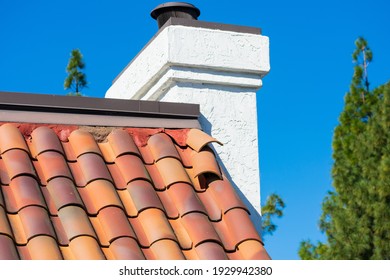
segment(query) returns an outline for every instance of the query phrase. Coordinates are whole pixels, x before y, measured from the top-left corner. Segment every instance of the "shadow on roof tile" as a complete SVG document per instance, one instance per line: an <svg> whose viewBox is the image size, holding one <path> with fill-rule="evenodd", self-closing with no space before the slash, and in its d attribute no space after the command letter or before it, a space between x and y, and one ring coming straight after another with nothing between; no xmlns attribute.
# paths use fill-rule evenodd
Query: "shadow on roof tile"
<svg viewBox="0 0 390 280"><path fill-rule="evenodd" d="M146 168L148 172L153 183L153 185L156 190L161 190L159 191L166 189L166 187L162 177L156 165L154 164L150 165L146 165Z"/></svg>
<svg viewBox="0 0 390 280"><path fill-rule="evenodd" d="M138 147L139 151L140 151L141 157L144 163L148 165L150 165L154 163L154 159L152 154L148 146L140 146L142 147Z"/></svg>
<svg viewBox="0 0 390 280"><path fill-rule="evenodd" d="M193 249L193 242L188 234L188 233L181 222L180 219L170 219L167 221L169 221L171 225L175 235L176 236L180 246L183 250L190 250L192 247Z"/></svg>
<svg viewBox="0 0 390 280"><path fill-rule="evenodd" d="M126 215L133 218L138 216L138 212L131 197L129 192L126 190L117 190L117 192L120 198L125 209Z"/></svg>
<svg viewBox="0 0 390 280"><path fill-rule="evenodd" d="M163 190L165 191L157 191L157 194L159 198L162 203L163 207L163 209L169 219L176 219L179 217L179 213L175 205L172 200L172 199L169 195L167 190Z"/></svg>
<svg viewBox="0 0 390 280"><path fill-rule="evenodd" d="M0 126L0 154L4 154L5 152L10 150L13 149L19 149L24 150L27 154L29 151L28 147L23 136L15 125L11 124L4 124Z"/></svg>
<svg viewBox="0 0 390 280"><path fill-rule="evenodd" d="M68 142L61 142L64 152L65 157L68 162L74 162L78 159L77 158L72 148L70 143Z"/></svg>
<svg viewBox="0 0 390 280"><path fill-rule="evenodd" d="M218 179L222 179L222 175L214 154L210 149L208 149L194 154L192 159L193 163L193 175L194 177L198 177L200 175L210 173L214 174L220 178Z"/></svg>
<svg viewBox="0 0 390 280"><path fill-rule="evenodd" d="M87 183L83 173L79 164L77 163L79 162L68 162L68 165L72 174L72 177L76 186L81 187L85 187L85 186Z"/></svg>
<svg viewBox="0 0 390 280"><path fill-rule="evenodd" d="M103 158L106 163L112 163L114 162L116 157L112 149L110 144L108 142L104 142L102 143L98 143L99 148L102 154Z"/></svg>
<svg viewBox="0 0 390 280"><path fill-rule="evenodd" d="M203 205L204 205L210 220L213 221L218 221L222 219L222 212L219 206L210 194L209 191L209 189L208 189L204 192L202 192L198 193L198 196Z"/></svg>
<svg viewBox="0 0 390 280"><path fill-rule="evenodd" d="M192 168L193 166L192 157L196 152L190 148L187 147L183 148L177 145L175 145L175 147L181 159L182 163L185 168Z"/></svg>
<svg viewBox="0 0 390 280"><path fill-rule="evenodd" d="M8 237L13 238L13 235L12 230L7 217L6 212L4 208L0 206L0 236L5 235L10 236Z"/></svg>
<svg viewBox="0 0 390 280"><path fill-rule="evenodd" d="M124 190L127 188L127 184L121 174L120 170L116 164L107 164L108 169L115 185L116 189L120 190Z"/></svg>
<svg viewBox="0 0 390 280"><path fill-rule="evenodd" d="M5 185L9 185L10 181L10 179L5 166L4 163L3 159L0 156L0 176L1 184Z"/></svg>
<svg viewBox="0 0 390 280"><path fill-rule="evenodd" d="M42 126L37 128L32 132L31 136L32 146L31 153L33 158L37 158L35 157L45 151L55 151L64 155L64 153L60 140L59 140L57 135L53 130L48 127L44 126Z"/></svg>
<svg viewBox="0 0 390 280"><path fill-rule="evenodd" d="M17 250L13 241L10 237L6 235L0 234L0 249L1 247L0 254L0 260L16 260L20 259L18 254Z"/></svg>

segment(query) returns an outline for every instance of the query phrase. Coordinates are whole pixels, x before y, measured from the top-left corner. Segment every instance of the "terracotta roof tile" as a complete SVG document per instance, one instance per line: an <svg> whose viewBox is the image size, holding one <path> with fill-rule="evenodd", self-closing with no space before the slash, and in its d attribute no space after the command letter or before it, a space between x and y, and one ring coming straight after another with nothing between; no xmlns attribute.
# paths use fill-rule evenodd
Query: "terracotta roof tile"
<svg viewBox="0 0 390 280"><path fill-rule="evenodd" d="M141 260L145 259L145 257L137 242L134 239L126 237L122 237L117 239L112 242L109 248L112 255L113 259L120 260Z"/></svg>
<svg viewBox="0 0 390 280"><path fill-rule="evenodd" d="M212 195L213 198L221 209L222 213L226 213L228 211L233 208L240 208L248 210L248 209L239 197L231 184L226 177L223 177L223 180L215 180L209 183L209 191Z"/></svg>
<svg viewBox="0 0 390 280"><path fill-rule="evenodd" d="M79 236L75 238L69 243L69 246L71 253L74 258L74 259L83 260L105 260L106 258L101 248L95 238L94 238L90 236Z"/></svg>
<svg viewBox="0 0 390 280"><path fill-rule="evenodd" d="M15 178L11 181L9 186L2 186L2 190L5 198L7 211L10 213L17 213L21 208L32 205L46 207L45 199L44 200L39 186L35 178L28 176L20 176Z"/></svg>
<svg viewBox="0 0 390 280"><path fill-rule="evenodd" d="M58 213L58 216L62 225L64 231L69 241L70 241L76 237L83 235L87 235L96 238L95 232L87 215L85 211L81 208L77 206L67 206L60 209Z"/></svg>
<svg viewBox="0 0 390 280"><path fill-rule="evenodd" d="M95 133L73 127L64 132L60 129L43 125L32 125L27 133L16 124L2 124L0 128L0 259L179 259L254 259L269 258L250 218L248 210L227 178L222 175L214 154L207 144L217 141L200 130L173 130L132 128L112 130L107 137L99 134L95 140Z"/></svg>
<svg viewBox="0 0 390 280"><path fill-rule="evenodd" d="M200 212L205 214L207 213L205 208L198 196L191 185L184 183L175 183L169 188L168 192L173 202L180 214L182 216L191 212Z"/></svg>
<svg viewBox="0 0 390 280"><path fill-rule="evenodd" d="M228 257L225 251L221 245L217 243L213 242L206 242L199 244L195 249L200 259L207 260L226 260L229 258Z"/></svg>
<svg viewBox="0 0 390 280"><path fill-rule="evenodd" d="M163 133L159 133L150 137L148 141L148 146L150 149L152 154L155 161L156 162L163 158L170 157L175 158L179 160L181 160L177 151L171 139L167 134Z"/></svg>
<svg viewBox="0 0 390 280"><path fill-rule="evenodd" d="M141 212L138 217L138 221L140 225L134 228L138 237L142 236L145 238L140 239L140 244L146 247L150 247L152 243L158 240L165 239L169 239L176 240L176 237L170 224L168 220L162 210L156 209L147 209Z"/></svg>
<svg viewBox="0 0 390 280"><path fill-rule="evenodd" d="M60 153L64 155L64 151L61 142L58 138L57 134L51 129L50 128L45 126L42 126L37 128L32 132L31 137L31 148L32 146L31 153L32 157L35 158L40 154L47 151L54 151Z"/></svg>
<svg viewBox="0 0 390 280"><path fill-rule="evenodd" d="M202 150L203 147L210 143L215 142L221 145L223 144L216 139L210 136L206 133L198 129L191 129L188 134L186 144L192 148L194 150L198 152Z"/></svg>
<svg viewBox="0 0 390 280"><path fill-rule="evenodd" d="M32 163L28 155L25 151L16 149L11 149L13 150L9 150L2 154L2 156L6 171L8 174L8 176L11 180L17 176L22 175L30 175L36 177L36 174Z"/></svg>
<svg viewBox="0 0 390 280"><path fill-rule="evenodd" d="M116 158L115 162L119 169L125 182L128 183L134 180L139 179L151 180L147 171L141 159L137 156L126 154Z"/></svg>
<svg viewBox="0 0 390 280"><path fill-rule="evenodd" d="M50 181L46 187L49 193L51 199L55 205L56 209L59 210L63 207L69 205L77 205L81 207L84 207L83 203L75 186L72 180L62 177L58 177Z"/></svg>
<svg viewBox="0 0 390 280"><path fill-rule="evenodd" d="M52 179L56 177L63 177L72 178L71 175L69 168L67 165L66 161L62 154L58 153L59 152L45 151L47 152L40 153L37 157L38 162L41 168L45 181L48 182Z"/></svg>
<svg viewBox="0 0 390 280"><path fill-rule="evenodd" d="M95 153L99 155L101 155L101 153L97 143L96 142L93 136L93 135L86 131L80 130L76 130L71 133L69 137L69 141L73 150L74 154L77 158L81 155L85 154L86 153Z"/></svg>
<svg viewBox="0 0 390 280"><path fill-rule="evenodd" d="M124 237L130 237L135 239L136 236L125 214L122 209L115 207L108 207L101 210L97 216L97 220L101 226L102 232L109 243L112 243L116 239Z"/></svg>
<svg viewBox="0 0 390 280"><path fill-rule="evenodd" d="M0 206L0 236L2 235L6 235L12 238L13 236L12 230L10 225L5 211L3 207Z"/></svg>
<svg viewBox="0 0 390 280"><path fill-rule="evenodd" d="M115 206L122 207L122 204L118 195L115 188L111 182L104 180L99 179L91 182L84 188L79 188L78 190L81 197L87 210L89 215L95 215L103 208L109 206Z"/></svg>
<svg viewBox="0 0 390 280"><path fill-rule="evenodd" d="M101 179L112 181L112 179L107 167L102 157L96 154L92 153L84 153L78 157L78 162L81 170L84 176L86 182L85 183L87 184L94 180Z"/></svg>
<svg viewBox="0 0 390 280"><path fill-rule="evenodd" d="M193 172L192 176L194 177L198 177L200 175L204 174L211 173L218 176L219 179L222 179L222 175L219 167L215 157L211 149L207 149L209 150L204 150L194 154L192 160L194 164L193 165Z"/></svg>
<svg viewBox="0 0 390 280"><path fill-rule="evenodd" d="M109 142L100 142L102 143L98 143L99 148L102 154L103 158L106 163L114 163L116 157L113 151Z"/></svg>
<svg viewBox="0 0 390 280"><path fill-rule="evenodd" d="M107 139L115 157L118 157L125 154L131 154L136 155L140 157L141 155L138 149L131 136L125 131L121 129L115 129L108 135Z"/></svg>
<svg viewBox="0 0 390 280"><path fill-rule="evenodd" d="M18 260L19 258L19 256L13 239L6 235L0 234L0 260Z"/></svg>
<svg viewBox="0 0 390 280"><path fill-rule="evenodd" d="M63 258L58 245L56 241L57 240L50 236L36 236L29 241L27 245L27 248L29 252L30 258L34 260L58 260L63 259Z"/></svg>
<svg viewBox="0 0 390 280"><path fill-rule="evenodd" d="M219 237L213 226L209 220L207 216L202 213L193 212L186 215L182 217L181 221L183 225L191 239L195 248L199 244L208 241L221 242Z"/></svg>
<svg viewBox="0 0 390 280"><path fill-rule="evenodd" d="M10 179L5 166L4 163L3 159L0 156L0 176L1 184L5 185L9 185L10 181Z"/></svg>
<svg viewBox="0 0 390 280"><path fill-rule="evenodd" d="M156 260L184 260L185 258L179 246L175 241L167 239L163 239L165 240L159 240L154 243L150 246L151 251L153 252L154 258Z"/></svg>
<svg viewBox="0 0 390 280"><path fill-rule="evenodd" d="M156 163L156 165L163 180L165 187L169 187L171 184L179 182L191 183L191 182L185 170L180 161L174 158L163 158Z"/></svg>
<svg viewBox="0 0 390 280"><path fill-rule="evenodd" d="M9 150L16 149L20 149L29 152L29 150L23 136L15 125L11 124L4 124L0 126L0 154L3 154Z"/></svg>
<svg viewBox="0 0 390 280"><path fill-rule="evenodd" d="M261 242L254 240L247 240L238 245L238 251L241 255L241 259L255 260L270 259L270 257L264 248Z"/></svg>
<svg viewBox="0 0 390 280"><path fill-rule="evenodd" d="M137 181L130 182L127 187L127 191L128 191L135 207L138 213L148 208L157 208L163 211L165 210L158 196L153 187L149 182L142 180L135 180Z"/></svg>

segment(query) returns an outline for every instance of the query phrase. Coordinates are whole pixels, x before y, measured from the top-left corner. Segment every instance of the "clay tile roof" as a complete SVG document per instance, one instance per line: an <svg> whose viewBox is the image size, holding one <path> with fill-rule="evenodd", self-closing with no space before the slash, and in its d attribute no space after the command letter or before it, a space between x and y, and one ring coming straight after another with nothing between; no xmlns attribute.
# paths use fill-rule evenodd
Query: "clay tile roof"
<svg viewBox="0 0 390 280"><path fill-rule="evenodd" d="M220 142L198 129L111 128L105 133L95 133L94 128L32 124L27 128L28 124L2 123L0 127L0 259L218 259L269 259L259 235L250 219L249 211L221 170L214 154L208 144L212 142Z"/></svg>

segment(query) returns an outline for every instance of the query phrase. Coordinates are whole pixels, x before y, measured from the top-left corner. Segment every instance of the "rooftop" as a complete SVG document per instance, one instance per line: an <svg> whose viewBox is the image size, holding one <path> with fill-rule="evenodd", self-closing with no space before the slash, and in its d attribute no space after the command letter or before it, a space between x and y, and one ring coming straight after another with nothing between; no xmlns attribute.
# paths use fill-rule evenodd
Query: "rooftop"
<svg viewBox="0 0 390 280"><path fill-rule="evenodd" d="M210 143L222 144L198 128L199 105L167 103L147 101L132 101L39 95L0 93L0 178L1 182L0 203L0 259L269 259L261 239L250 219L249 211L230 182L221 171Z"/></svg>

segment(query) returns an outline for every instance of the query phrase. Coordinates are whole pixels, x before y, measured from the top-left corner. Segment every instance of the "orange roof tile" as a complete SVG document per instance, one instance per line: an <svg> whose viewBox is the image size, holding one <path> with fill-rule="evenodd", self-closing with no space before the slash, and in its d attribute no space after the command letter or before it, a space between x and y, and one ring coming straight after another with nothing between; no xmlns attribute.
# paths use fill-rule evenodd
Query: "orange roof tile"
<svg viewBox="0 0 390 280"><path fill-rule="evenodd" d="M213 152L207 145L211 142L219 142L202 131L195 129L181 129L175 130L131 128L113 130L103 137L94 137L93 128L87 129L70 126L24 125L8 124L0 125L0 259L270 259L250 218L249 210L241 200L228 180L222 173Z"/></svg>

